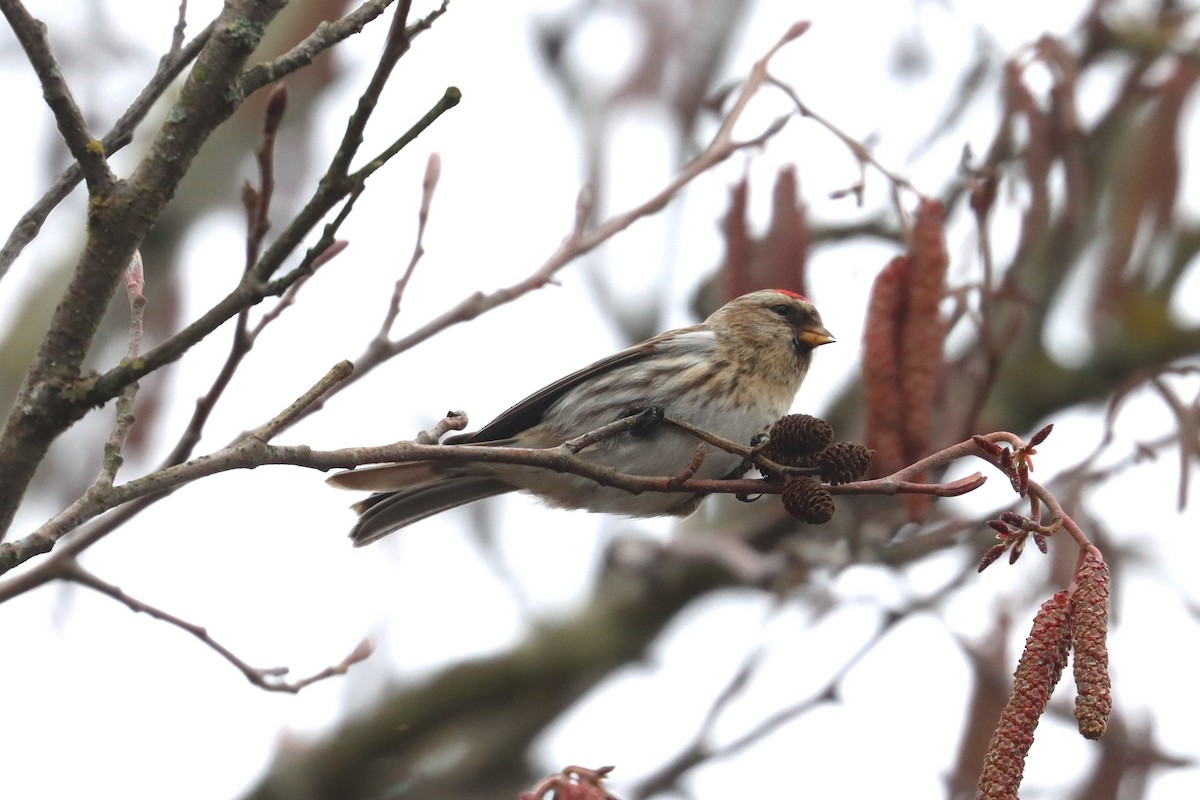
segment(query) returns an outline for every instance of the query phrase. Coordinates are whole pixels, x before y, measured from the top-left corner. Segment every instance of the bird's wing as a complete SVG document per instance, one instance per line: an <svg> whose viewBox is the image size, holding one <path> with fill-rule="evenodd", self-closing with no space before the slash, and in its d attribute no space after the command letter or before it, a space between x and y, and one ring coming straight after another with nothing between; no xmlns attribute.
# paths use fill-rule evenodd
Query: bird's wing
<svg viewBox="0 0 1200 800"><path fill-rule="evenodd" d="M514 405L476 432L454 435L443 440L448 444L491 443L509 439L540 422L549 408L580 384L645 357L648 350L655 349L661 352L664 347L699 354L713 347L713 338L710 332L695 326L667 332L609 356L566 376L536 392Z"/></svg>

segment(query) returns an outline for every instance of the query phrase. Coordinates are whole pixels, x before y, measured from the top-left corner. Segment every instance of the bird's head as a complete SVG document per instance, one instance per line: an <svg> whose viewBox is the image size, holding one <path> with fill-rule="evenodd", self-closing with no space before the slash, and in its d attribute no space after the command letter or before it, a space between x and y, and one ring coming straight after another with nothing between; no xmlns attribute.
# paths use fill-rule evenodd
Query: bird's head
<svg viewBox="0 0 1200 800"><path fill-rule="evenodd" d="M780 342L789 342L796 356L807 362L814 348L836 340L824 326L819 313L808 299L794 292L781 289L771 289L752 292L738 297L720 308L709 317L705 324L716 329L726 328L752 347L778 346Z"/></svg>

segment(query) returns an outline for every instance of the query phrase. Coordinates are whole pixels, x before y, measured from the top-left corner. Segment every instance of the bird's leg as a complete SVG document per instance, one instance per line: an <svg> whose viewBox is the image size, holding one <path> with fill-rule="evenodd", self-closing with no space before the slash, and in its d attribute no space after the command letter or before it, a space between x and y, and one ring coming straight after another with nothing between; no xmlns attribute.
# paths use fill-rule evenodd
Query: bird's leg
<svg viewBox="0 0 1200 800"><path fill-rule="evenodd" d="M764 432L760 432L752 437L750 441L750 453L748 457L744 458L739 468L740 472L736 477L741 477L755 465L754 458L757 454L769 441L769 435Z"/></svg>
<svg viewBox="0 0 1200 800"><path fill-rule="evenodd" d="M647 406L635 407L624 413L618 418L638 417L639 419L631 430L632 435L639 438L647 437L660 427L665 416L665 411L663 406Z"/></svg>

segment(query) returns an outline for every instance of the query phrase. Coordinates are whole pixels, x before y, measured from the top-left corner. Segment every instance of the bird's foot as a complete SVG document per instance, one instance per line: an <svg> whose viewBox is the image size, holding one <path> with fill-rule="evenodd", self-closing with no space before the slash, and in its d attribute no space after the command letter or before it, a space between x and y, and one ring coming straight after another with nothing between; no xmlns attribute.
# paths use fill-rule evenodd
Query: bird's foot
<svg viewBox="0 0 1200 800"><path fill-rule="evenodd" d="M631 430L631 434L636 437L643 438L648 436L660 427L665 416L665 409L661 406L645 406L632 408L619 418L637 417L638 418Z"/></svg>

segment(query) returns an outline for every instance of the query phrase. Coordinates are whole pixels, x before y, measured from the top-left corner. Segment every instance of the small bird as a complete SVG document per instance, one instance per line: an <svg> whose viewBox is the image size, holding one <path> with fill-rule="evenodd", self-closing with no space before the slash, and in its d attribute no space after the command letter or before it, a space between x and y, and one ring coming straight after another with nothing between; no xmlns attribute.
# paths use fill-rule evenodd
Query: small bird
<svg viewBox="0 0 1200 800"><path fill-rule="evenodd" d="M760 290L736 298L712 313L702 324L665 332L585 367L530 395L476 432L447 437L444 443L537 448L553 447L626 416L646 411L674 418L730 440L746 444L788 412L811 363L814 348L834 341L811 301L793 291ZM332 475L327 481L335 487L376 492L353 506L360 516L349 537L359 547L429 516L478 500L517 490L529 491L553 507L611 513L631 517L685 516L696 510L705 495L685 492L644 492L639 494L600 485L584 477L524 465L435 462L412 462L360 468ZM645 476L674 476L690 464L700 440L669 424L650 424L589 445L578 452L578 457L626 473ZM747 470L741 457L710 447L694 476L699 479L738 477Z"/></svg>

